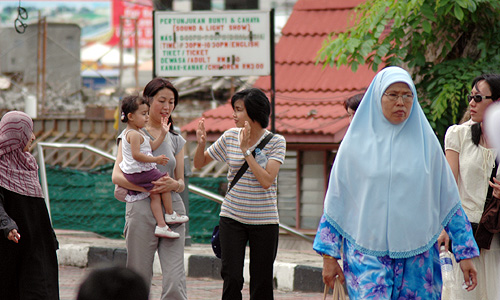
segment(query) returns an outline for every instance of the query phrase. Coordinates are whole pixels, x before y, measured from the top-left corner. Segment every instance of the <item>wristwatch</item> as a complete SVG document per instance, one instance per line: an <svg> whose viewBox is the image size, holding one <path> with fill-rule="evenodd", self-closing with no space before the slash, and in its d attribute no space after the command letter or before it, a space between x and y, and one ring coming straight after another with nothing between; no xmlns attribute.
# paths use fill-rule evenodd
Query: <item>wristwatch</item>
<svg viewBox="0 0 500 300"><path fill-rule="evenodd" d="M243 153L244 157L248 157L249 156L252 154L250 150L248 149Z"/></svg>

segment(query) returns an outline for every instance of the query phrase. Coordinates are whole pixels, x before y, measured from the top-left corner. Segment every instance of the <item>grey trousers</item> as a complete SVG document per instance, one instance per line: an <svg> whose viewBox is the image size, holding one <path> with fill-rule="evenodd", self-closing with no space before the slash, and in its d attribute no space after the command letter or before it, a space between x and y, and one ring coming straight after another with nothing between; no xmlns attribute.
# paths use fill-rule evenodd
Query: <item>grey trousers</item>
<svg viewBox="0 0 500 300"><path fill-rule="evenodd" d="M186 277L184 265L185 225L169 225L172 230L180 234L180 238L176 239L159 238L154 235L156 221L152 213L150 205L150 198L131 203L127 203L126 208L126 219L124 233L126 241L127 253L127 266L142 275L150 286L153 274L153 264L155 252L158 251L159 258L163 277L162 282L162 291L161 300L187 300L186 285ZM185 208L181 198L178 194L172 193L172 205L174 210L180 214L185 214Z"/></svg>

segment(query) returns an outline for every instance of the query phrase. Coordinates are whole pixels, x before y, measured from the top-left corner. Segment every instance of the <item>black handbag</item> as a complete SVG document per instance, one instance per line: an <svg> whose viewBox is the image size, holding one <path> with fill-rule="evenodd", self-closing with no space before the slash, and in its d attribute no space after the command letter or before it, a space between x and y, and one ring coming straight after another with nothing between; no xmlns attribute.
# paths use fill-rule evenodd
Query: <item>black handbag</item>
<svg viewBox="0 0 500 300"><path fill-rule="evenodd" d="M221 250L219 234L219 225L214 227L211 239L211 245L214 253L217 258L221 258ZM233 179L226 193L227 194L242 176L248 168L248 164L245 160L245 162L239 170ZM271 133L266 136L252 152L252 154L255 158L255 149L260 148L258 149L263 149L270 140L275 134Z"/></svg>

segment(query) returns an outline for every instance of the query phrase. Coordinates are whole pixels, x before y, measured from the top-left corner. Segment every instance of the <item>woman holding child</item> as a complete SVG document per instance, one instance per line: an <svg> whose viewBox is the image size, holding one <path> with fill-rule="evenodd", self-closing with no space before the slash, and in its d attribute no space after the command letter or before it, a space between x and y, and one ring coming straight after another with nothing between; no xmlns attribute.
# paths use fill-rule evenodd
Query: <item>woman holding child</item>
<svg viewBox="0 0 500 300"><path fill-rule="evenodd" d="M162 284L163 286L161 300L183 300L187 299L184 263L185 224L179 224L169 225L170 229L179 234L179 238L160 238L155 235L156 221L151 210L150 197L142 200L126 204L126 218L124 231L127 251L127 266L142 275L142 276L150 286L153 273L153 264L155 253L158 252L163 276ZM168 164L156 166L159 170L167 175L153 182L156 186L149 192L159 193L171 192L172 204L172 209L180 215L185 215L185 208L179 193L185 189L184 178L184 147L185 141L183 137L173 131L173 124L171 115L179 100L178 92L170 82L161 78L155 78L146 85L142 95L150 102L149 119L142 131L153 141L160 137L163 129L162 120L168 118L170 125L170 130L159 147L152 152L153 156L165 155L168 159ZM122 136L118 136L119 147L112 177L113 183L130 190L147 192L145 188L130 183L125 177L119 166L123 158L121 150Z"/></svg>

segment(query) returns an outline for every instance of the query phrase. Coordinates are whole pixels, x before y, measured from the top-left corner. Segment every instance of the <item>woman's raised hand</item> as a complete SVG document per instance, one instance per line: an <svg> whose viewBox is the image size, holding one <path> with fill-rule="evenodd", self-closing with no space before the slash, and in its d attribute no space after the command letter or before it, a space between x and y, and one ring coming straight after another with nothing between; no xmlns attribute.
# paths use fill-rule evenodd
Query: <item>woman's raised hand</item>
<svg viewBox="0 0 500 300"><path fill-rule="evenodd" d="M161 133L165 135L169 132L171 124L168 122L168 118L166 117L162 117L161 120Z"/></svg>
<svg viewBox="0 0 500 300"><path fill-rule="evenodd" d="M204 123L204 118L203 118L199 121L198 126L196 133L197 140L198 144L205 145L206 141L206 133Z"/></svg>
<svg viewBox="0 0 500 300"><path fill-rule="evenodd" d="M249 121L245 121L244 126L242 132L240 148L244 152L250 148L250 140L251 128L249 123L247 122Z"/></svg>

